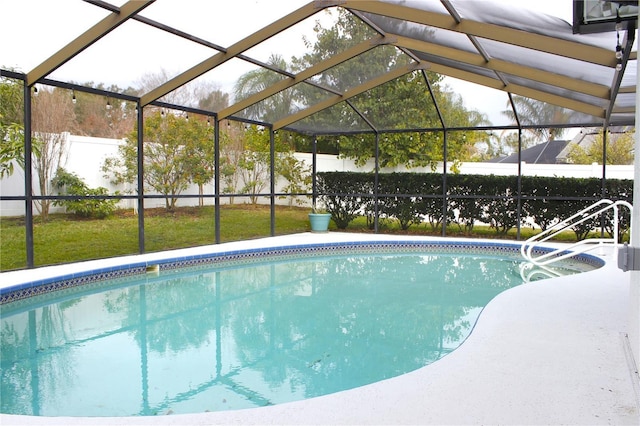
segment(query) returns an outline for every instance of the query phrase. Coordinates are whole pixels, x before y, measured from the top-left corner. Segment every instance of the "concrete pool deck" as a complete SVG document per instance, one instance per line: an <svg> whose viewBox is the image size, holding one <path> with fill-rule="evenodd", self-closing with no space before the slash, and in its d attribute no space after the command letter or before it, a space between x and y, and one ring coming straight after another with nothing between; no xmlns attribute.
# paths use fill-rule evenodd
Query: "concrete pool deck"
<svg viewBox="0 0 640 426"><path fill-rule="evenodd" d="M456 350L435 363L405 375L358 388L307 400L254 409L183 415L117 418L55 418L0 415L1 425L119 425L304 424L585 424L640 425L640 386L625 334L629 326L629 274L618 270L613 249L600 253L596 250L590 254L601 255L608 263L600 269L576 275L524 284L499 294L486 306L469 338ZM360 240L434 240L434 238L336 233L318 234L307 233L189 249L195 253L282 245ZM71 269L96 264L103 266L117 260L105 260L0 274L2 287L56 273L69 274ZM167 254L149 254L132 258L151 261Z"/></svg>

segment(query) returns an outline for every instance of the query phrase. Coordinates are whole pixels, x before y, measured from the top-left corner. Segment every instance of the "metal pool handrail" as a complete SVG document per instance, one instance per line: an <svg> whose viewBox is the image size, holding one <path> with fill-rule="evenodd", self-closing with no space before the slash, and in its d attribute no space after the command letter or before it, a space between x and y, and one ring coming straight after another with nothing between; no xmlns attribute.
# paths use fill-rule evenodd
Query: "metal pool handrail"
<svg viewBox="0 0 640 426"><path fill-rule="evenodd" d="M528 261L535 265L542 266L583 253L592 248L586 246L592 244L597 244L601 245L607 243L618 244L619 215L619 206L627 207L631 213L633 208L631 204L622 200L614 201L607 199L602 199L568 218L559 222L550 228L526 240L521 247L521 254ZM588 238L571 245L547 252L534 258L533 251L539 244L549 240L563 231L584 222L609 210L613 210L614 216L613 221L614 229L612 238Z"/></svg>
<svg viewBox="0 0 640 426"><path fill-rule="evenodd" d="M574 273L560 269L554 269L554 268L541 265L535 265L530 262L524 262L519 265L520 276L524 282L530 282L534 280L534 278L539 276L541 279L550 278L555 278L565 276Z"/></svg>

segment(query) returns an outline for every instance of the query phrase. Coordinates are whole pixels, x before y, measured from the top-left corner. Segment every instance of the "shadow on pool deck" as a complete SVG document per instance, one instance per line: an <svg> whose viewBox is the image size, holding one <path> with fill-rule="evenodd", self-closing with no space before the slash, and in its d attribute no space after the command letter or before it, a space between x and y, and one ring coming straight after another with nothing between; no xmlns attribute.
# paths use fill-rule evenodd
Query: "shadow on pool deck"
<svg viewBox="0 0 640 426"><path fill-rule="evenodd" d="M1 425L18 424L24 425L43 424L69 425L80 424L192 425L219 424L516 424L595 424L640 425L640 408L638 376L625 349L629 302L629 274L619 270L609 254L603 257L609 261L603 268L582 274L525 284L501 293L487 305L471 335L461 347L437 362L409 374L355 389L308 400L249 410L155 417L117 418L41 418L1 415ZM330 233L321 235L306 234L268 239L277 244L343 240L349 238L382 240L385 236L367 237Z"/></svg>

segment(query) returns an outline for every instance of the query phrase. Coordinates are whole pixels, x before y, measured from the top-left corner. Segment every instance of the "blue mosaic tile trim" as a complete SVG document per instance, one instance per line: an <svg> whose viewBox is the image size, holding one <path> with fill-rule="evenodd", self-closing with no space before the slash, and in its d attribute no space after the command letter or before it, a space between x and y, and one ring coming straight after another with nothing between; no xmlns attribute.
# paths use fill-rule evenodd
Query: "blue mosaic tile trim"
<svg viewBox="0 0 640 426"><path fill-rule="evenodd" d="M212 266L229 266L240 265L258 261L297 259L333 255L355 254L434 253L457 253L467 255L497 256L521 260L520 244L483 242L429 241L401 241L346 242L270 247L179 257L151 263L141 263L122 265L118 267L89 271L73 276L55 277L0 289L0 305L6 304L54 292L70 291L81 286L94 287L106 281L121 280L146 274L148 266L158 266L160 271L176 271L188 269L208 268ZM582 254L574 257L573 261L597 268L604 265L604 261L592 255ZM552 249L540 248L533 251L535 255L547 253Z"/></svg>
<svg viewBox="0 0 640 426"><path fill-rule="evenodd" d="M146 264L142 265L138 264L136 265L125 265L121 268L106 270L90 271L74 276L68 276L54 277L22 284L6 288L0 289L0 305L1 305L54 292L68 291L80 287L84 287L88 285L102 283L106 281L119 280L130 277L135 277L140 275L146 273Z"/></svg>

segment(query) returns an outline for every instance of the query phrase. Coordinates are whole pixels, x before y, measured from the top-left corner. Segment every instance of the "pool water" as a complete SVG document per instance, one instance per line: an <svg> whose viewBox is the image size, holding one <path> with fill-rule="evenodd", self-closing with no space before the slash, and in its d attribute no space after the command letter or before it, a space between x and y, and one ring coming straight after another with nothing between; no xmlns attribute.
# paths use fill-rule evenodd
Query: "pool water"
<svg viewBox="0 0 640 426"><path fill-rule="evenodd" d="M41 298L32 306L17 309L3 308L1 323L1 413L46 416L146 416L240 409L277 404L342 391L407 373L436 361L457 348L470 333L483 307L500 292L522 283L518 259L464 254L409 253L405 254L356 254L267 261L148 274L122 283L103 284L99 292Z"/></svg>

